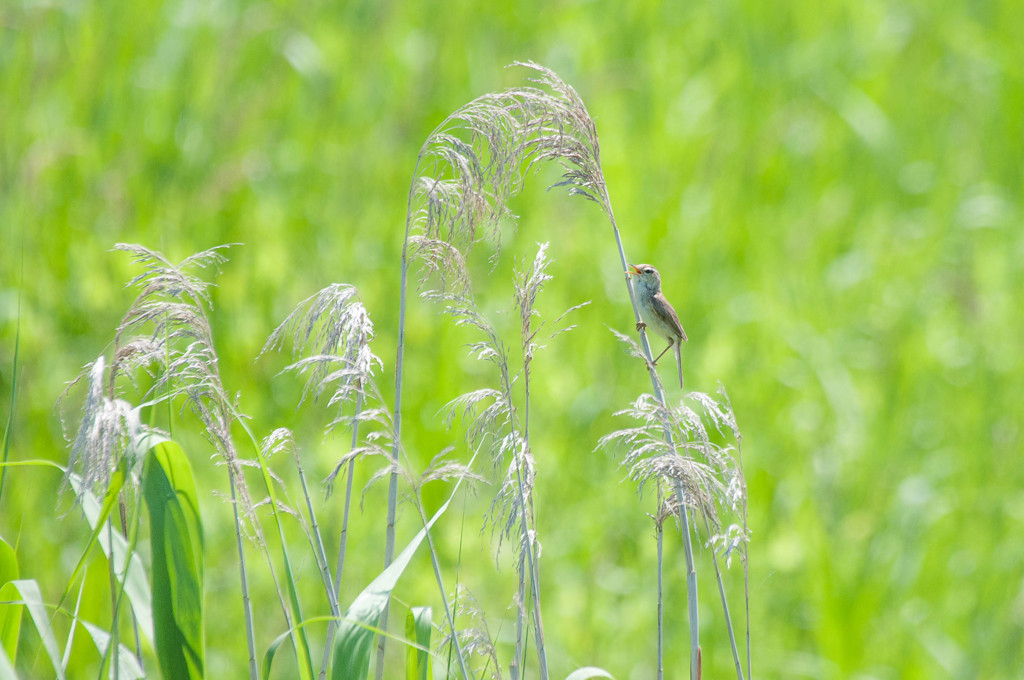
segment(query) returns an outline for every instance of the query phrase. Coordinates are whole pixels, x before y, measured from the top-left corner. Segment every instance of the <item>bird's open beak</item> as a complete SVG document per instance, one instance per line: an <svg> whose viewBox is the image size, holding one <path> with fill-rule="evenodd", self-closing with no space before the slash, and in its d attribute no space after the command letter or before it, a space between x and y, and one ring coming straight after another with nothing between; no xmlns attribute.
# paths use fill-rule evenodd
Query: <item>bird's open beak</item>
<svg viewBox="0 0 1024 680"><path fill-rule="evenodd" d="M630 275L640 275L641 273L639 269L635 265L629 264L626 273Z"/></svg>

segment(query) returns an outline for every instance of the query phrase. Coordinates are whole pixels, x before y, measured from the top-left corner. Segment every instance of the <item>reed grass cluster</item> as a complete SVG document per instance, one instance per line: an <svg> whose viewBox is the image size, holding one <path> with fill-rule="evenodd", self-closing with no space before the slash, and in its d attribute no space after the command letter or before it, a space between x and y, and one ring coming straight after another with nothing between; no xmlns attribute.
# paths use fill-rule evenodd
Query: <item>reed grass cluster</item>
<svg viewBox="0 0 1024 680"><path fill-rule="evenodd" d="M177 264L143 245L120 245L143 271L129 283L137 294L114 335L112 357L99 356L69 388L69 396L85 390L77 432L70 436L70 457L64 475L93 531L92 542L107 554L113 623L106 637L94 633L104 670L114 677L138 677L154 664L141 639L156 650L156 665L166 677L202 677L206 674L202 582L203 528L187 454L175 444L177 428L196 427L210 442L227 476L239 569L239 596L246 634L248 677L270 677L282 644L291 648L297 677L365 678L373 664L377 679L396 675L388 645L405 646L407 677L551 677L550 640L560 634L543 626L543 539L536 520L537 469L545 465L545 451L536 449L531 412L537 354L573 327L569 322L584 300L550 320L542 317L537 304L547 288L558 285L549 268L558 244L539 243L533 256L517 261L508 290L509 307L518 321L515 337L503 337L475 301L468 260L479 247L493 260L502 255L501 228L515 219L508 205L539 164L553 162L563 171L555 186L595 203L608 221L608 247L617 249L635 318L639 321L622 241L602 172L596 127L580 96L553 72L532 62L521 64L532 84L480 97L452 113L428 136L419 154L410 186L402 257L395 269L401 288L393 393L380 383L384 363L373 351L376 328L354 285L333 283L305 299L268 337L260 355L290 349L292 361L281 370L304 381L299 403L310 401L329 412L324 435L347 429L350 443L318 490L306 474L304 446L288 427L271 425L261 439L241 409L244 398L223 385L210 317L209 281L196 272L225 262L222 247L200 252ZM650 604L658 613L658 676L662 677L662 526L673 517L683 538L690 618L691 679L702 674L695 545L712 553L724 624L729 630L737 677L745 677L718 559L747 561L746 491L740 455L741 434L723 389L717 397L692 391L678 404L669 403L655 369L647 339L617 335L651 376L652 389L619 413L633 422L593 444L622 454L622 466L638 488L638 515L649 511L657 525L659 589ZM449 403L440 418L464 437L470 457L457 461L446 448L420 470L403 447L403 380L407 370L406 326L411 267L420 273L419 297L448 320L476 335L466 350L488 367L490 385L470 389ZM489 513L479 519L512 554L515 578L506 586L516 625L511 645L496 639L488 619L501 614L479 609L469 580L437 550L435 532L451 503L470 486L490 495ZM389 485L381 545L357 548L382 551L383 570L372 579L346 573L356 466L373 466L370 481ZM438 621L427 606L412 608L402 636L390 620L393 591L416 550L426 543L437 587ZM269 616L267 603L250 600L248 584L255 569L274 583L281 619L280 635L269 645L260 644ZM319 588L314 600L300 593L296 551L316 565ZM408 503L417 532L409 543L395 551L400 497ZM138 582L142 559L137 542L147 535L155 541L149 573L153 591ZM427 484L443 484L447 501L431 514L421 493ZM344 578L365 579L366 587L350 603L341 601ZM17 648L4 646L0 677L12 677ZM324 513L341 514L339 536L323 536ZM599 667L582 667L569 678L612 677ZM124 619L134 621L135 641L125 646L119 634ZM33 617L40 634L53 636L52 625ZM749 627L745 654L746 678L751 674ZM59 654L50 655L56 675L64 676ZM144 516L163 518L145 530ZM438 643L430 643L434 628L443 631ZM300 527L300 548L291 532Z"/></svg>

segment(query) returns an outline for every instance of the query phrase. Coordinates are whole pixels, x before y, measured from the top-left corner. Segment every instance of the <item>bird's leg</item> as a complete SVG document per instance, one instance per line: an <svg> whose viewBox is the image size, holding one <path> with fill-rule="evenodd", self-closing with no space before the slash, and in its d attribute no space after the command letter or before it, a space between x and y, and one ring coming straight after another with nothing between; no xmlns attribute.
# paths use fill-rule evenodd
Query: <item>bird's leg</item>
<svg viewBox="0 0 1024 680"><path fill-rule="evenodd" d="M646 322L641 321L636 323L636 330L639 331L646 328L647 326Z"/></svg>
<svg viewBox="0 0 1024 680"><path fill-rule="evenodd" d="M674 346L675 342L670 342L670 344L659 354L657 358L654 359L652 363L656 366L658 361L668 350Z"/></svg>

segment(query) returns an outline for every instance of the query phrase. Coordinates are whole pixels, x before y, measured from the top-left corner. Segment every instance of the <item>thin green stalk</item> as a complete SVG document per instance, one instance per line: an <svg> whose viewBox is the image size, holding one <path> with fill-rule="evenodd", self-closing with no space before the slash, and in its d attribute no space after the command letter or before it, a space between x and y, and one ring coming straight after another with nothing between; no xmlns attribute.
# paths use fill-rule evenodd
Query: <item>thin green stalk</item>
<svg viewBox="0 0 1024 680"><path fill-rule="evenodd" d="M401 444L401 413L405 339L405 323L407 304L408 276L409 265L408 248L413 220L412 205L416 180L426 143L417 158L407 199L406 225L402 248L400 279L400 292L395 371L395 385L391 460L393 467L389 480L388 505L385 552L385 568L392 562L394 549L399 455ZM382 680L386 636L380 636L377 657L376 676L377 680ZM386 631L390 601L385 604L380 623L380 629ZM439 128L435 129L427 139L431 139Z"/></svg>
<svg viewBox="0 0 1024 680"><path fill-rule="evenodd" d="M346 489L343 512L343 521L340 536L338 559L336 566L335 578L336 598L340 603L340 598L342 577L347 547L347 537L351 503L355 459L353 457L349 462L346 478ZM354 451L358 444L359 428L359 417L362 411L363 395L361 389L357 394L350 447Z"/></svg>
<svg viewBox="0 0 1024 680"><path fill-rule="evenodd" d="M684 544L684 550L687 572L687 594L688 614L690 629L690 645L691 649L690 664L690 680L700 680L700 672L701 654L699 642L699 624L697 578L694 563L691 537L690 532L690 522L688 509L685 503L685 497L680 483L676 481L674 490L681 513L681 532Z"/></svg>
<svg viewBox="0 0 1024 680"><path fill-rule="evenodd" d="M408 195L406 229L402 248L400 282L400 297L398 327L398 339L396 353L394 411L393 416L393 437L391 459L393 467L389 482L385 553L385 567L389 565L393 558L395 535L395 519L396 515L399 454L401 442L401 409L406 308L407 304L408 272L408 246L412 220L411 207L415 184L413 184ZM382 635L379 640L377 655L376 676L377 680L382 680L386 637ZM386 630L390 603L388 601L383 610L380 623L381 630ZM418 172L419 160L418 160L412 177Z"/></svg>
<svg viewBox="0 0 1024 680"><path fill-rule="evenodd" d="M108 659L111 664L110 673L111 680L119 680L119 666L117 662L118 656L120 620L119 613L119 590L117 586L116 566L112 550L111 559L107 560L108 582L110 590L112 613L112 620L110 630L110 637L105 656L104 665ZM113 545L114 541L111 535L114 531L113 522L107 522L108 544Z"/></svg>
<svg viewBox="0 0 1024 680"><path fill-rule="evenodd" d="M262 537L258 542L279 596L287 629L292 632L291 636L294 650L301 677L310 679L314 676L305 627L296 625L304 620L295 584L296 580L291 564L283 527L280 508L273 480L269 473L262 448L246 422L242 418L234 417L250 440L257 458L259 471L269 498L271 514L275 521L285 573L285 581L288 587L288 601L281 591L270 553ZM222 413L230 413L227 403L221 403ZM235 451L234 443L229 441L224 444ZM232 457L237 459L237 453Z"/></svg>
<svg viewBox="0 0 1024 680"><path fill-rule="evenodd" d="M447 591L444 585L437 553L433 541L430 526L423 509L422 500L417 493L417 501L416 505L423 524L433 567L445 613L452 635L452 644L457 655L463 680L472 680L474 676L465 661L465 656L458 640L454 619L454 614L447 598ZM477 456L475 451L466 467L471 468ZM461 477L456 483L452 493L453 497L462 482Z"/></svg>
<svg viewBox="0 0 1024 680"><path fill-rule="evenodd" d="M526 604L525 577L525 555L521 552L519 557L518 574L518 584L516 608L516 638L515 655L510 666L512 680L519 680L521 666L525 664L524 637L524 620Z"/></svg>
<svg viewBox="0 0 1024 680"><path fill-rule="evenodd" d="M251 605L248 588L246 563L242 539L241 520L238 509L238 502L234 472L229 463L229 476L232 505L234 516L236 539L236 545L239 557L242 597L249 657L249 674L250 680L258 680L258 669L255 645L255 637Z"/></svg>
<svg viewBox="0 0 1024 680"><path fill-rule="evenodd" d="M531 578L531 589L534 627L537 638L537 646L539 670L542 680L547 680L548 676L546 655L540 606L539 575L534 548L534 544L530 537L529 524L531 518L529 514L530 504L526 494L522 476L523 466L521 460L515 460L517 489L519 496L522 537L522 546L521 550L525 552ZM510 405L510 427L514 428L515 415L512 406L511 380L508 374L507 360L503 359L500 368L502 375L501 381L507 403ZM524 439L522 453L513 453L514 457L519 456L525 461L528 443L524 429ZM522 599L522 608L525 609L525 599ZM523 595L522 583L519 594ZM524 578L520 570L520 580ZM518 616L522 616L522 610Z"/></svg>
<svg viewBox="0 0 1024 680"><path fill-rule="evenodd" d="M6 427L4 433L2 463L7 463L9 459L17 390L18 360L19 356L20 336L21 304L21 287L24 277L24 249L22 249L22 270L18 293L18 310L15 323L15 341L12 362L10 402ZM2 501L6 480L6 465L0 465L0 501Z"/></svg>
<svg viewBox="0 0 1024 680"><path fill-rule="evenodd" d="M516 474L522 506L521 512L524 547L531 576L531 590L535 633L540 676L542 680L548 680L548 672L540 605L539 577L534 545L529 530L527 518L527 501L522 479L522 473L521 466L517 466Z"/></svg>
<svg viewBox="0 0 1024 680"><path fill-rule="evenodd" d="M461 574L462 552L464 544L465 527L467 511L468 494L464 494L463 508L461 517L459 541L459 548L456 563L456 584L454 592L458 592L459 585L461 581ZM451 661L453 645L449 645L446 664L446 672L450 673L452 668ZM456 634L454 627L452 627L452 636ZM475 460L476 452L474 456L471 460Z"/></svg>
<svg viewBox="0 0 1024 680"><path fill-rule="evenodd" d="M333 582L315 513L312 504L311 498L302 465L297 465L300 484L305 499L312 532L311 541L313 547L314 555L321 576L331 612L334 617L340 616L340 610Z"/></svg>
<svg viewBox="0 0 1024 680"><path fill-rule="evenodd" d="M417 498L416 505L425 529L425 536L428 544L431 560L446 616L452 635L452 642L458 659L463 680L469 680L473 677L467 666L462 649L459 643L452 611L447 598L436 550L434 546L432 537L427 518L423 510L421 499Z"/></svg>
<svg viewBox="0 0 1024 680"><path fill-rule="evenodd" d="M454 620L454 614L447 598L436 550L433 543L430 525L423 510L422 500L417 493L416 500L416 506L424 526L424 534L427 539L435 574L446 615L452 636L452 644L458 657L463 680L472 680L474 676L465 661L464 654L460 646ZM459 478L456 482L449 499L453 498L464 478ZM471 468L478 453L474 453L467 466ZM450 669L450 656L448 668Z"/></svg>
<svg viewBox="0 0 1024 680"><path fill-rule="evenodd" d="M747 679L752 680L751 667L751 641L750 618L749 573L747 531L748 512L747 489L743 467L741 447L742 437L737 424L736 430L737 448L737 458L742 495L742 522L743 532L742 555L744 578L744 598L745 612L746 646ZM735 423L735 413L732 417Z"/></svg>
<svg viewBox="0 0 1024 680"><path fill-rule="evenodd" d="M541 680L547 680L548 672L540 602L539 567L532 537L536 532L536 521L533 515L532 496L527 499L522 479L522 464L517 469L517 478L522 504L524 546L528 553L532 588L534 621L540 674ZM530 355L527 348L530 341L529 320L523 333L524 367L524 431L523 456L524 462L530 449ZM534 531L532 535L529 530L529 524L533 525Z"/></svg>
<svg viewBox="0 0 1024 680"><path fill-rule="evenodd" d="M123 536L130 547L126 552L125 561L122 571L127 577L129 561L135 547L134 540L130 541L127 529L128 525L126 512L127 510L123 497L119 496L120 531ZM138 621L134 611L130 609L134 639L136 656L140 666L143 667L143 662ZM119 597L123 595L125 587L124 580L122 580ZM137 534L137 524L133 524L133 534Z"/></svg>
<svg viewBox="0 0 1024 680"><path fill-rule="evenodd" d="M744 680L744 677L734 632L722 577L716 553L712 546L712 557L726 624L734 660L735 669L739 680ZM710 538L711 533L711 528L706 513L702 513L707 533Z"/></svg>
<svg viewBox="0 0 1024 680"><path fill-rule="evenodd" d="M111 637L103 656L102 667L105 673L109 662L111 678L117 677L120 671L119 640L120 629L119 624L120 614L124 601L131 558L136 552L140 514L137 505L130 525L127 519L125 504L119 493L118 499L120 520L120 533L125 540L124 564L117 564L113 536L114 532L113 519L108 517L105 524L107 535L107 544L110 548L107 555L108 583L110 588L113 614L110 628ZM136 658L140 666L143 666L138 620L133 609L129 606L136 650ZM73 636L69 634L67 651L65 661L70 653ZM76 605L76 621L81 599L81 591ZM82 588L87 578L83 573ZM128 525L132 527L131 535L127 530Z"/></svg>
<svg viewBox="0 0 1024 680"><path fill-rule="evenodd" d="M115 564L115 556L113 548L114 542L112 535L114 530L112 518L107 520L108 543L111 547L108 563L108 574L113 604L111 631L111 638L107 648L107 654L112 656L111 676L115 680L119 677L120 664L118 651L119 645L119 615L121 603L124 593L125 581L127 577L129 560L134 549L134 544L125 552L125 563L121 569L123 575L120 586L117 582L117 573L119 565ZM119 491L117 496L118 508L118 514L121 536L128 542L126 507L123 495L123 491ZM141 666L142 662L141 648L137 621L134 612L130 610L136 654ZM109 395L111 399L115 399L114 384L112 380L109 386Z"/></svg>
<svg viewBox="0 0 1024 680"><path fill-rule="evenodd" d="M747 562L746 547L744 547L744 592L745 604L746 626L746 648L747 676L748 680L752 680L751 667L751 643L750 620L750 613L749 604L750 600L749 593L749 578Z"/></svg>
<svg viewBox="0 0 1024 680"><path fill-rule="evenodd" d="M351 458L349 463L346 475L346 488L343 512L342 526L340 534L338 555L336 565L334 581L334 600L340 603L342 578L347 546L347 537L352 493L355 459ZM320 675L321 680L325 679L335 636L338 625L338 619L333 617L329 624L324 649ZM355 450L358 444L359 420L363 403L363 393L361 388L357 393L352 428L350 451Z"/></svg>
<svg viewBox="0 0 1024 680"><path fill-rule="evenodd" d="M72 650L75 640L76 628L79 626L81 607L87 579L88 575L88 569L86 566L82 572L82 576L79 587L79 591L75 603L70 620L70 625L66 640L64 652L61 661L62 668L68 668ZM59 604L57 610L61 609ZM105 666L105 660L102 665Z"/></svg>
<svg viewBox="0 0 1024 680"><path fill-rule="evenodd" d="M661 508L663 503L662 490L659 483L658 492L658 509L655 518L657 554L657 676L657 680L663 680L664 672L664 658L663 635L664 630L663 601L663 538L664 534L661 516Z"/></svg>
<svg viewBox="0 0 1024 680"><path fill-rule="evenodd" d="M114 574L121 573L120 583L115 582L116 590L115 611L120 613L126 594L126 590L129 567L132 555L136 552L140 516L138 505L133 514L133 520L130 525L133 529L130 536L127 530L128 524L125 503L119 494L120 533L124 537L126 545L123 565L115 566ZM119 634L117 624L119 615L114 617L114 622L111 626L111 640L106 651L111 655L111 661L114 665L114 678L119 674L120 666L120 659L117 641ZM143 662L138 624L138 620L133 609L130 605L128 609L131 618L136 648L136 657L140 667L143 667ZM107 538L111 546L109 563L113 566L115 557L112 538ZM107 527L112 533L113 521L108 519Z"/></svg>

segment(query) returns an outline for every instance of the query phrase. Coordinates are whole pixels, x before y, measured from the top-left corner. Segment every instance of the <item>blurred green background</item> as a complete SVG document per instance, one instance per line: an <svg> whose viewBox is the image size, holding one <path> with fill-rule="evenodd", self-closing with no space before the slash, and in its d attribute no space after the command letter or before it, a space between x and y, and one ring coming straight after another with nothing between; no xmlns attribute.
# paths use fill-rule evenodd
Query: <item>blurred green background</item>
<svg viewBox="0 0 1024 680"><path fill-rule="evenodd" d="M1021 360L1024 250L1024 16L1018 2L659 3L527 2L104 2L78 0L54 3L0 3L0 414L13 413L10 456L67 461L55 402L65 382L106 349L133 294L122 286L136 272L114 243L139 242L177 259L220 243L238 243L217 279L212 318L224 379L261 437L282 424L295 428L309 475L322 478L347 447L345 434L323 439L324 409L295 406L299 386L292 377L275 378L287 357L255 358L266 337L298 301L333 281L356 284L377 325L384 392L391 395L400 255L408 186L419 146L445 115L477 95L524 82L524 70L504 68L518 58L546 64L577 89L597 122L605 174L629 259L657 265L691 340L684 348L687 389L729 391L742 431L750 497L752 630L755 678L1019 678L1024 670L1024 364ZM475 282L483 309L518 342L510 307L513 258L533 258L537 241L549 241L553 275L539 306L549 323L571 304L592 300L535 363L534 423L545 619L552 669L560 678L579 665L602 665L619 678L653 678L655 643L653 500L638 498L610 453L593 450L599 437L626 423L611 416L650 386L645 372L605 327L631 331L632 319L610 228L594 206L545 189L558 174L550 167L531 179L513 207L521 219L492 275ZM464 356L469 337L417 301L410 316L405 419L407 450L419 467L461 434L445 430L437 411L459 392L493 383L487 367ZM59 475L36 468L10 473L0 508L0 535L18 544L22 568L56 601L87 536L84 521L56 496ZM211 677L243 677L245 649L223 469L194 429L180 435L205 481ZM483 604L494 636L510 640L513 579L506 546L495 565L490 530L479 531L491 491L485 487L444 525L443 553ZM381 568L384 485L372 488L353 530L353 562L344 587L349 599ZM685 678L687 651L682 554L677 532L667 538L667 677ZM700 563L705 677L727 677L731 664L706 552ZM398 599L415 606L436 597L423 555ZM261 650L284 629L279 609L263 583ZM737 564L728 575L736 620L743 621ZM400 541L417 529L415 512L400 514ZM308 555L301 565L315 588L315 566Z"/></svg>

